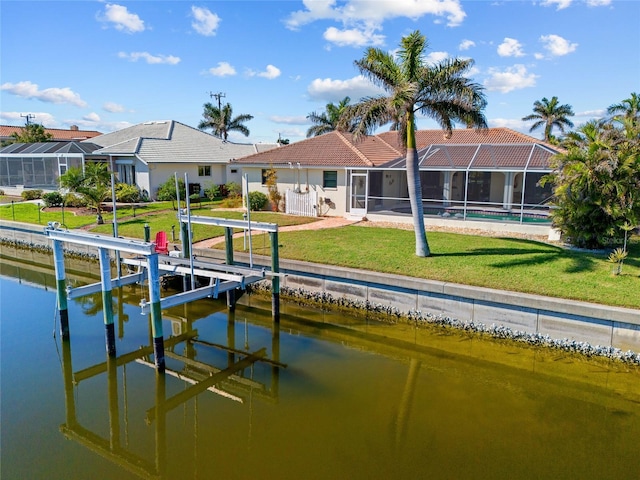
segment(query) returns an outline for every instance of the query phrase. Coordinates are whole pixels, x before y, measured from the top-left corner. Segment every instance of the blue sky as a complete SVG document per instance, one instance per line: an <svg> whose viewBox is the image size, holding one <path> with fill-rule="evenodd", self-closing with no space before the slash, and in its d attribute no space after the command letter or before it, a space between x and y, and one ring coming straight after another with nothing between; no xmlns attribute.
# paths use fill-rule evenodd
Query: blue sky
<svg viewBox="0 0 640 480"><path fill-rule="evenodd" d="M7 125L24 125L28 113L32 121L51 128L67 128L72 125L105 133L145 121L173 119L195 127L201 121L204 102L218 102L212 94L225 94L221 101L231 103L234 114L251 114L255 118L247 123L251 136L230 135L230 141L275 143L279 135L294 142L305 138L309 112L322 112L328 102L336 103L347 95L354 101L378 91L360 76L354 64L369 45L393 52L402 36L419 29L429 40L429 61L437 61L447 56L475 59L472 78L484 86L488 104L485 113L491 127L504 126L527 133L530 125L520 120L531 112L535 100L556 95L561 103L573 105L575 126L604 115L606 108L640 90L640 2L633 0L462 1L454 0L394 0L176 1L1 1L0 6L1 69L0 74L0 123ZM417 121L420 129L438 127L426 118Z"/></svg>

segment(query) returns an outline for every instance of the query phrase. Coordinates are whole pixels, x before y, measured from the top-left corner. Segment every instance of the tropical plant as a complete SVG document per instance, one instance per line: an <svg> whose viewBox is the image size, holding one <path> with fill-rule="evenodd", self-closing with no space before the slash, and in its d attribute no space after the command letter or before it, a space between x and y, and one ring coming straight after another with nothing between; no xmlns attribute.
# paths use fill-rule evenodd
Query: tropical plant
<svg viewBox="0 0 640 480"><path fill-rule="evenodd" d="M107 164L103 162L89 162L85 164L84 171L78 167L74 167L70 168L59 178L60 186L69 190L81 196L86 205L96 210L97 216L96 223L101 224L105 223L102 216L102 203L108 199L111 193L110 183L111 177Z"/></svg>
<svg viewBox="0 0 640 480"><path fill-rule="evenodd" d="M255 117L248 114L243 114L233 117L233 112L230 103L218 107L209 102L204 104L203 120L199 123L198 128L202 130L211 129L214 135L226 141L228 137L229 132L236 131L248 137L250 133L249 129L243 124Z"/></svg>
<svg viewBox="0 0 640 480"><path fill-rule="evenodd" d="M207 198L212 201L220 197L221 195L221 190L219 185L211 184L204 189L204 193Z"/></svg>
<svg viewBox="0 0 640 480"><path fill-rule="evenodd" d="M306 116L313 124L307 131L307 138L324 134L338 129L339 123L342 115L350 102L350 97L346 96L338 104L330 103L326 104L326 108L325 112L313 112Z"/></svg>
<svg viewBox="0 0 640 480"><path fill-rule="evenodd" d="M607 247L624 242L628 233L640 220L640 129L632 122L598 120L589 122L570 135L565 142L567 150L551 158L552 173L543 177L541 184L551 182L554 188L553 208L551 216L555 225L574 246L592 249Z"/></svg>
<svg viewBox="0 0 640 480"><path fill-rule="evenodd" d="M124 183L118 183L115 187L116 199L118 202L129 203L133 203L141 201L141 195L140 191L136 185L132 185Z"/></svg>
<svg viewBox="0 0 640 480"><path fill-rule="evenodd" d="M27 124L20 133L14 132L11 136L14 143L35 143L52 141L54 136L46 131L42 124Z"/></svg>
<svg viewBox="0 0 640 480"><path fill-rule="evenodd" d="M531 114L522 118L523 121L530 121L535 120L529 131L532 132L540 128L544 127L544 141L552 143L556 143L556 139L552 134L552 129L556 126L564 135L566 126L572 128L574 125L567 117L575 115L570 104L560 105L557 97L553 96L550 101L545 97L534 102L533 114Z"/></svg>
<svg viewBox="0 0 640 480"><path fill-rule="evenodd" d="M265 173L265 184L267 188L268 192L268 197L271 202L273 210L277 212L279 209L280 202L282 198L282 194L278 191L277 180L277 173L275 169L271 166Z"/></svg>
<svg viewBox="0 0 640 480"><path fill-rule="evenodd" d="M617 248L611 252L608 258L609 262L614 263L615 265L613 272L614 275L618 275L622 273L622 268L624 260L628 257L628 252L622 248Z"/></svg>
<svg viewBox="0 0 640 480"><path fill-rule="evenodd" d="M166 181L159 186L156 196L157 200L164 201L172 201L172 208L176 210L176 206L175 202L177 198L176 191L176 181L174 176L170 176ZM186 189L184 179L178 177L178 187L180 199L183 201L186 199Z"/></svg>
<svg viewBox="0 0 640 480"><path fill-rule="evenodd" d="M640 117L640 95L634 92L632 92L629 98L624 100L618 104L614 104L608 107L607 114L612 115L614 120L620 121L624 119L630 119L636 123Z"/></svg>
<svg viewBox="0 0 640 480"><path fill-rule="evenodd" d="M416 241L416 255L422 257L430 255L424 223L421 185L415 133L417 113L434 119L448 135L452 134L454 122L485 129L487 122L482 112L486 104L482 87L465 77L474 62L470 59L447 59L431 65L425 61L425 50L428 45L426 39L418 30L401 39L399 50L395 55L373 47L367 49L363 58L355 62L362 74L385 90L387 95L363 98L359 103L346 107L339 123L341 127L350 128L356 139L373 132L377 127L390 123L393 129L398 131L402 142L406 147L406 173Z"/></svg>
<svg viewBox="0 0 640 480"><path fill-rule="evenodd" d="M257 191L249 192L249 205L251 211L255 211L264 209L268 202L268 197L264 193Z"/></svg>

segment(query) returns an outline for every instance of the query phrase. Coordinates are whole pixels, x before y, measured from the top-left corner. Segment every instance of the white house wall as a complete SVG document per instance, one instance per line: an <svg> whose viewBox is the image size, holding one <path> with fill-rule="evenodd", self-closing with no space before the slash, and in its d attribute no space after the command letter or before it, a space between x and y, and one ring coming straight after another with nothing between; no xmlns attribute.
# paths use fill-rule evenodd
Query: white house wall
<svg viewBox="0 0 640 480"><path fill-rule="evenodd" d="M184 174L187 173L189 184L200 184L201 192L211 185L218 185L228 183L226 180L226 165L222 164L208 164L211 168L211 176L198 177L198 164L173 164L151 163L149 166L149 183L150 187L149 191L152 198L156 199L158 188L177 173L179 177L184 180Z"/></svg>

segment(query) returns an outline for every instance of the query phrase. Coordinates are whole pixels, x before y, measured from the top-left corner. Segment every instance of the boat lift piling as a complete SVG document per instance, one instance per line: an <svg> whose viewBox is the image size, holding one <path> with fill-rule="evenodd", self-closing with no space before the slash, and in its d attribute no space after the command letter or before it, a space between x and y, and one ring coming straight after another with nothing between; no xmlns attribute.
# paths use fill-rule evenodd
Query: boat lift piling
<svg viewBox="0 0 640 480"><path fill-rule="evenodd" d="M67 303L66 276L64 266L64 255L62 242L58 240L53 240L52 245L54 256L54 266L56 279L57 295L57 308L60 320L60 333L63 340L69 340L68 308Z"/></svg>

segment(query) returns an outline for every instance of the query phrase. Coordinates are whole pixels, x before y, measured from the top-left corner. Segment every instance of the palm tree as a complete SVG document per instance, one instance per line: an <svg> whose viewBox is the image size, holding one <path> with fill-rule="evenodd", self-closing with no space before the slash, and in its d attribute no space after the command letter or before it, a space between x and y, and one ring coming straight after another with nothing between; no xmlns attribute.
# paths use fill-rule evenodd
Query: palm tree
<svg viewBox="0 0 640 480"><path fill-rule="evenodd" d="M639 122L640 118L640 97L637 93L633 92L630 97L617 104L612 105L607 109L607 113L613 116L613 119L621 122L624 120L630 120L635 123Z"/></svg>
<svg viewBox="0 0 640 480"><path fill-rule="evenodd" d="M557 127L564 135L565 131L565 127L573 127L574 125L567 117L575 115L570 104L559 105L557 96L553 96L549 101L545 96L541 101L535 100L533 109L534 113L522 118L523 121L530 121L535 120L535 123L531 126L529 131L532 132L544 126L544 141L551 143L555 140L552 134L552 128Z"/></svg>
<svg viewBox="0 0 640 480"><path fill-rule="evenodd" d="M248 137L250 133L249 129L243 124L254 118L252 115L246 114L237 115L234 119L231 105L228 103L222 106L218 107L210 103L204 104L203 120L199 123L198 128L203 130L211 127L213 135L220 137L225 141L228 139L228 133L232 131L237 131Z"/></svg>
<svg viewBox="0 0 640 480"><path fill-rule="evenodd" d="M110 184L111 179L107 163L101 162L88 162L85 166L84 171L78 167L74 167L70 168L59 178L60 186L66 188L70 191L80 194L88 206L96 209L98 225L104 223L102 215L102 203L106 201L111 193Z"/></svg>
<svg viewBox="0 0 640 480"><path fill-rule="evenodd" d="M328 103L326 106L326 111L321 113L312 112L306 117L314 124L307 130L307 138L324 134L336 130L338 127L339 121L343 113L350 102L350 97L348 95L336 105L332 103Z"/></svg>
<svg viewBox="0 0 640 480"><path fill-rule="evenodd" d="M426 64L424 53L428 45L426 39L418 30L401 39L396 56L382 50L371 47L367 49L363 58L355 62L362 74L386 91L386 95L363 98L360 102L345 109L340 125L350 125L355 138L372 133L377 127L390 123L393 129L398 131L403 145L406 145L406 173L416 241L416 255L422 257L430 255L424 223L421 185L415 133L416 128L415 117L416 112L435 120L447 134L451 136L454 122L460 122L468 126L487 128L487 123L482 111L486 104L482 87L463 76L474 63L471 59L447 59L435 64Z"/></svg>

